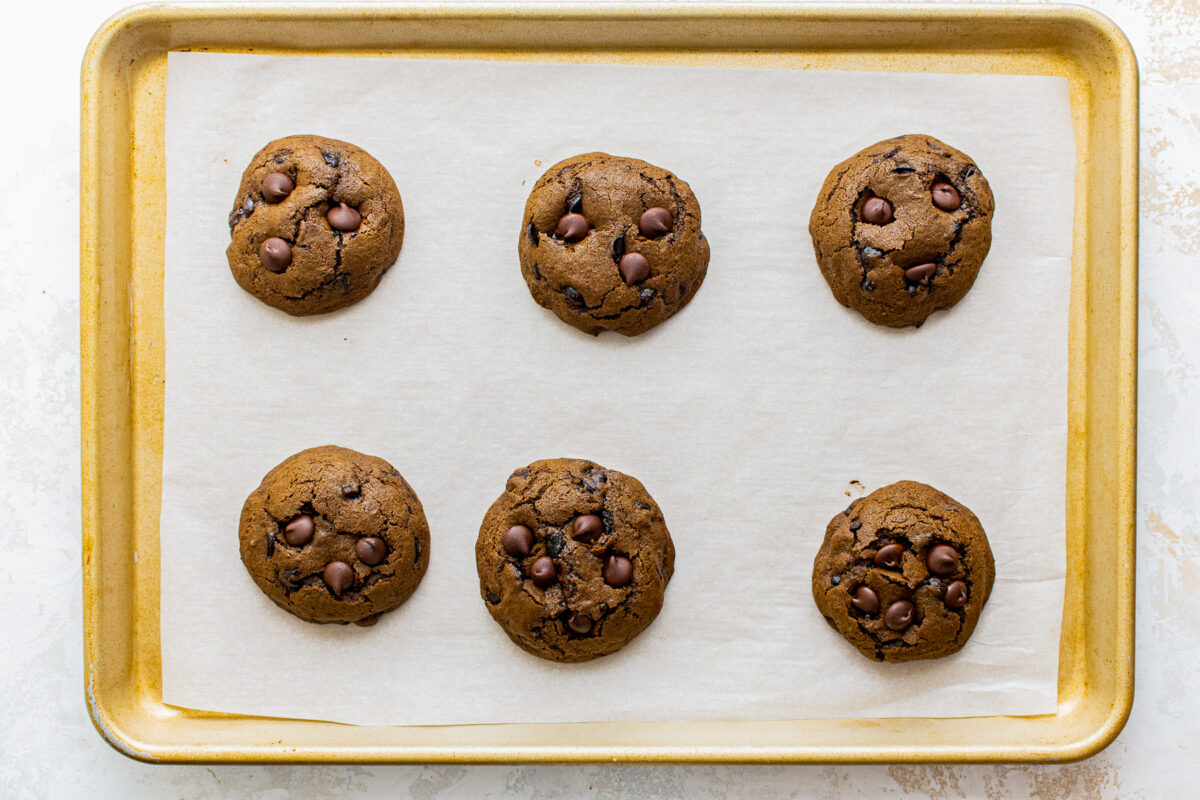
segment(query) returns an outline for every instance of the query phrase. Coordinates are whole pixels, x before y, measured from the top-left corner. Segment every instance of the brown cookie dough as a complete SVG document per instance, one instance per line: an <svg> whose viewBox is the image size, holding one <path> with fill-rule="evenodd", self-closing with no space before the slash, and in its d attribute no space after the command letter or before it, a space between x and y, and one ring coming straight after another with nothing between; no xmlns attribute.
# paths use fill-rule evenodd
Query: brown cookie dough
<svg viewBox="0 0 1200 800"><path fill-rule="evenodd" d="M239 530L241 559L255 582L277 605L307 622L372 624L379 615L398 607L415 591L428 566L430 546L429 531L420 500L398 471L382 459L337 446L321 446L295 454L270 471L243 505Z"/></svg>
<svg viewBox="0 0 1200 800"><path fill-rule="evenodd" d="M666 586L673 573L674 548L661 511L639 481L586 460L558 459L537 461L511 475L502 494L485 514L475 548L482 596L490 613L517 645L536 656L560 662L579 662L610 654L627 644L654 620L662 606Z"/></svg>
<svg viewBox="0 0 1200 800"><path fill-rule="evenodd" d="M234 278L243 289L269 305L296 316L327 313L354 303L369 295L398 256L404 235L404 216L400 195L390 174L378 161L353 144L312 135L297 135L272 141L256 154L245 171L229 218L231 241L226 254Z"/></svg>
<svg viewBox="0 0 1200 800"><path fill-rule="evenodd" d="M570 158L551 167L536 183L527 201L519 241L520 269L535 300L572 326L593 336L609 329L631 337L659 324L688 304L706 275L710 248L701 228L700 207L688 184L667 171L640 160L590 152Z"/></svg>
<svg viewBox="0 0 1200 800"><path fill-rule="evenodd" d="M931 313L954 306L971 287L990 248L993 198L986 179L968 156L930 136L912 134L875 143L835 167L826 178L808 224L819 266L836 299L876 324L892 327L920 326Z"/></svg>
<svg viewBox="0 0 1200 800"><path fill-rule="evenodd" d="M994 563L986 535L974 514L960 503L927 485L903 480L880 489L856 501L832 519L814 563L812 586L815 602L827 621L863 654L878 661L897 662L943 657L959 650L970 637L990 593L994 577Z"/></svg>

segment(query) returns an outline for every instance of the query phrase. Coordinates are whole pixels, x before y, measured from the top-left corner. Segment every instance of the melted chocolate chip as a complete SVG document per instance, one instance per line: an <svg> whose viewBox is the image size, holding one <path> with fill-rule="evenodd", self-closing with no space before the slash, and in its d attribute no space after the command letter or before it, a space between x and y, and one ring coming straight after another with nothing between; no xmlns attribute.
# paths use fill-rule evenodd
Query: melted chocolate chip
<svg viewBox="0 0 1200 800"><path fill-rule="evenodd" d="M585 304L582 295L573 286L566 286L561 291L567 304L573 308L578 309L583 308Z"/></svg>
<svg viewBox="0 0 1200 800"><path fill-rule="evenodd" d="M514 525L507 530L503 536L502 543L505 552L512 557L521 557L526 556L531 552L533 541L532 531L526 525Z"/></svg>
<svg viewBox="0 0 1200 800"><path fill-rule="evenodd" d="M857 520L853 520L849 525L849 530L852 532L856 532L861 529L862 525L861 521Z"/></svg>
<svg viewBox="0 0 1200 800"><path fill-rule="evenodd" d="M633 573L633 566L631 560L621 555L610 555L605 562L602 572L605 583L613 587L620 587L625 585L631 580Z"/></svg>
<svg viewBox="0 0 1200 800"><path fill-rule="evenodd" d="M539 233L536 226L533 222L530 222L527 230L527 234L530 242L536 248L539 244Z"/></svg>
<svg viewBox="0 0 1200 800"><path fill-rule="evenodd" d="M943 599L947 608L954 609L960 608L966 604L968 597L968 588L965 582L961 581L955 581L947 585Z"/></svg>
<svg viewBox="0 0 1200 800"><path fill-rule="evenodd" d="M912 284L922 284L927 285L937 269L937 263L925 263L905 269L905 279Z"/></svg>
<svg viewBox="0 0 1200 800"><path fill-rule="evenodd" d="M322 157L327 164L332 167L338 167L340 164L341 153L337 152L330 152L322 151Z"/></svg>
<svg viewBox="0 0 1200 800"><path fill-rule="evenodd" d="M284 528L283 537L288 544L294 547L302 547L312 540L315 530L314 520L308 515L301 515L292 519Z"/></svg>
<svg viewBox="0 0 1200 800"><path fill-rule="evenodd" d="M274 204L280 203L289 196L294 189L293 181L285 174L278 172L272 172L265 175L260 186L265 201Z"/></svg>
<svg viewBox="0 0 1200 800"><path fill-rule="evenodd" d="M886 225L893 221L894 213L892 204L884 198L876 197L870 197L863 203L861 214L863 221L875 225Z"/></svg>
<svg viewBox="0 0 1200 800"><path fill-rule="evenodd" d="M340 597L343 592L354 583L354 571L350 565L341 561L334 561L327 564L323 571L323 580L333 594Z"/></svg>
<svg viewBox="0 0 1200 800"><path fill-rule="evenodd" d="M876 593L866 585L859 585L851 599L852 605L865 614L873 614L877 613L880 607L878 597Z"/></svg>
<svg viewBox="0 0 1200 800"><path fill-rule="evenodd" d="M387 545L380 537L366 537L358 540L355 544L356 555L361 562L370 566L378 565L387 557Z"/></svg>
<svg viewBox="0 0 1200 800"><path fill-rule="evenodd" d="M570 629L577 634L584 635L591 631L593 624L593 620L587 615L572 612L567 619L567 624Z"/></svg>
<svg viewBox="0 0 1200 800"><path fill-rule="evenodd" d="M550 586L557 580L557 570L551 558L547 556L541 556L534 561L529 570L530 575L535 584L543 588Z"/></svg>
<svg viewBox="0 0 1200 800"><path fill-rule="evenodd" d="M612 257L614 262L619 264L626 251L626 238L624 232L614 239L612 247Z"/></svg>
<svg viewBox="0 0 1200 800"><path fill-rule="evenodd" d="M263 241L259 250L260 261L265 268L275 273L283 273L292 262L292 249L288 242L278 237L270 237Z"/></svg>
<svg viewBox="0 0 1200 800"><path fill-rule="evenodd" d="M673 218L670 211L661 207L652 207L643 212L639 220L639 229L643 236L653 238L671 230L673 226Z"/></svg>
<svg viewBox="0 0 1200 800"><path fill-rule="evenodd" d="M900 600L891 604L884 613L884 623L890 630L897 631L903 630L911 625L915 618L915 606L909 600Z"/></svg>
<svg viewBox="0 0 1200 800"><path fill-rule="evenodd" d="M938 544L931 548L927 554L926 561L928 568L932 573L944 577L950 576L959 570L960 563L957 551L948 544Z"/></svg>
<svg viewBox="0 0 1200 800"><path fill-rule="evenodd" d="M900 566L904 549L903 545L896 543L892 543L880 548L874 557L874 563L877 567L890 569L894 569Z"/></svg>
<svg viewBox="0 0 1200 800"><path fill-rule="evenodd" d="M572 243L582 240L587 234L591 227L590 221L580 213L569 213L560 218L556 226L556 236L566 242Z"/></svg>
<svg viewBox="0 0 1200 800"><path fill-rule="evenodd" d="M604 527L601 518L594 514L588 514L577 517L574 521L572 527L572 535L575 539L586 542L594 541L603 531Z"/></svg>
<svg viewBox="0 0 1200 800"><path fill-rule="evenodd" d="M545 542L547 554L552 558L556 558L561 554L564 544L562 536L556 533L547 534Z"/></svg>

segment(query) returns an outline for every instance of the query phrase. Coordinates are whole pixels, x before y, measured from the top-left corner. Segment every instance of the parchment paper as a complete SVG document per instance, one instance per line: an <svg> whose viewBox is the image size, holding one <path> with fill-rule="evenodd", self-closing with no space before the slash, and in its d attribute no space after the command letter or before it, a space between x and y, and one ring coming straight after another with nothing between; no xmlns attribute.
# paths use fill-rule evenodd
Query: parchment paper
<svg viewBox="0 0 1200 800"><path fill-rule="evenodd" d="M1058 78L253 56L171 53L167 95L166 390L161 602L164 701L197 709L378 724L1038 714L1054 711L1064 568L1067 327L1074 160L1067 82ZM510 643L479 598L473 548L480 521L512 470L540 457L581 456L639 477L663 508L679 557L658 621L621 652L588 664L559 665L529 656ZM537 176L560 158L591 150L636 156L670 169L690 183L701 203L713 260L693 304L661 327L636 338L582 335L533 303L519 273L516 254L523 204ZM814 262L806 221L821 183L832 165L878 139L927 131L975 157L996 193L993 246L977 282L963 302L914 331L874 327L834 301ZM389 459L420 493L432 532L431 566L415 596L372 628L309 625L276 608L253 584L239 560L237 529L242 502L270 468L300 449L330 442ZM975 510L990 537L998 568L995 589L973 638L959 655L931 662L881 666L863 658L826 625L810 597L811 564L827 523L853 496L899 479L927 481ZM390 169L403 195L408 227L400 260L369 299L336 314L295 320L262 304L235 285L226 262L227 218L244 165L267 140L294 133L316 133L358 143Z"/></svg>

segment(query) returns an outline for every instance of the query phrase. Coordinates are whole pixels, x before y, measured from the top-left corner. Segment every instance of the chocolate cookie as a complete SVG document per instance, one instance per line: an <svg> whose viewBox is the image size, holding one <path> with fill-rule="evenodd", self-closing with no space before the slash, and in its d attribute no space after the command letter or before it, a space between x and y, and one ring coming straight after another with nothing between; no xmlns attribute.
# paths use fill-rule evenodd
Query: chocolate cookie
<svg viewBox="0 0 1200 800"><path fill-rule="evenodd" d="M487 512L475 547L482 596L492 616L518 646L539 657L562 662L582 662L617 651L645 629L657 617L674 564L674 548L661 511L639 481L586 460L558 459L537 461L511 474L504 491Z"/></svg>
<svg viewBox="0 0 1200 800"><path fill-rule="evenodd" d="M700 207L688 184L667 171L640 160L590 152L564 160L550 168L538 181L527 199L519 241L521 271L535 300L572 326L593 336L609 329L631 337L658 325L688 303L704 279L709 259L709 245L701 229Z"/></svg>
<svg viewBox="0 0 1200 800"><path fill-rule="evenodd" d="M835 167L827 177L811 214L809 227L819 266L836 299L874 323L891 327L920 326L931 313L954 306L970 289L990 248L993 198L987 181L971 158L930 136L913 134L875 143Z"/></svg>
<svg viewBox="0 0 1200 800"><path fill-rule="evenodd" d="M829 623L865 655L879 661L898 662L942 657L958 651L970 637L990 593L994 577L994 563L986 535L974 514L960 503L927 485L903 480L880 489L856 501L832 519L814 563L812 589L816 604Z"/></svg>
<svg viewBox="0 0 1200 800"><path fill-rule="evenodd" d="M415 591L428 566L430 546L429 531L420 500L398 471L382 459L341 447L321 446L295 454L270 471L243 505L239 529L241 558L254 581L278 606L309 622L372 624L378 616L399 606Z"/></svg>
<svg viewBox="0 0 1200 800"><path fill-rule="evenodd" d="M310 135L297 135L272 141L256 154L245 171L229 219L232 240L227 250L228 261L237 284L267 304L297 316L325 313L354 303L369 295L398 256L404 235L404 216L400 195L388 171L366 152L349 143Z"/></svg>

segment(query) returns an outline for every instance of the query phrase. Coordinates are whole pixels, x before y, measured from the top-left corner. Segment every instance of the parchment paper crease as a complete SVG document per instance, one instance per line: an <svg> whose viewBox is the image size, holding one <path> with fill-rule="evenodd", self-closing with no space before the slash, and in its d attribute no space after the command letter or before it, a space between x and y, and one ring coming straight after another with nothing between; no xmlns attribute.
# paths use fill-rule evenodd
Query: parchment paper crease
<svg viewBox="0 0 1200 800"><path fill-rule="evenodd" d="M1067 82L1047 77L891 74L171 53L167 88L166 395L161 593L163 693L167 703L208 710L377 724L1034 714L1054 711L1064 570L1067 327L1074 157ZM482 516L513 470L539 457L582 456L639 477L663 508L678 551L676 571L660 618L627 649L593 663L557 666L520 652L490 618L479 596L472 548ZM593 150L636 156L668 168L690 183L700 201L713 253L707 279L689 308L657 329L634 339L579 334L533 303L519 274L516 251L524 199L542 170L563 157ZM971 293L917 331L873 327L834 301L814 263L806 222L820 184L832 165L880 138L926 131L973 156L997 197L992 250ZM432 533L431 567L413 599L372 628L309 625L279 610L253 585L238 558L237 527L242 502L270 468L295 451L329 442L385 457L409 479L424 503ZM940 661L883 666L862 658L828 627L813 605L809 585L812 560L829 519L857 493L904 478L928 482L974 509L990 537L998 568L995 590L972 640L960 654ZM389 168L403 195L408 230L399 262L366 301L333 315L297 320L267 307L236 286L226 265L227 218L244 164L268 140L297 132L352 140Z"/></svg>

